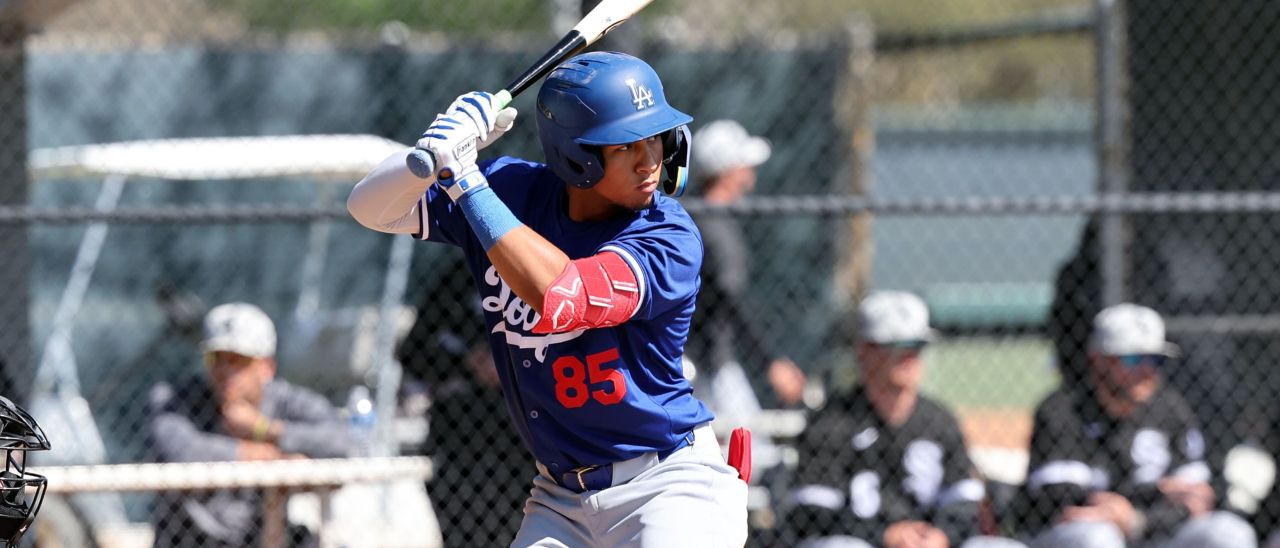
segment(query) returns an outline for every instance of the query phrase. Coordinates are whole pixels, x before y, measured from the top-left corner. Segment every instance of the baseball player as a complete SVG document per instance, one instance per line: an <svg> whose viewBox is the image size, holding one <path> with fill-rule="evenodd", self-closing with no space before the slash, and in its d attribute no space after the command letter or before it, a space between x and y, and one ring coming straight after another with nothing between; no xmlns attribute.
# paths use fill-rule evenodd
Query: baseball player
<svg viewBox="0 0 1280 548"><path fill-rule="evenodd" d="M1217 509L1217 501L1210 483L1211 471L1205 460L1205 443L1194 414L1179 392L1162 384L1162 370L1180 353L1177 347L1165 340L1165 326L1159 314L1150 308L1126 303L1103 309L1094 320L1088 344L1088 391L1062 387L1045 398L1036 409L1027 480L1020 504L1022 523L1035 535L1032 546L1066 546L1251 547L1257 544L1252 528L1237 515Z"/></svg>
<svg viewBox="0 0 1280 548"><path fill-rule="evenodd" d="M292 458L342 458L351 456L352 440L339 413L324 396L276 377L277 332L271 318L255 305L239 302L218 305L205 314L200 349L204 354L203 373L175 383L161 381L151 388L146 404L148 444L157 462L259 461ZM255 490L221 490L160 493L151 515L155 526L154 547L164 548L189 546L226 547L249 545L262 532L261 497Z"/></svg>
<svg viewBox="0 0 1280 548"><path fill-rule="evenodd" d="M962 431L955 417L941 404L919 392L925 373L922 352L937 335L929 324L927 306L917 295L901 291L876 291L865 298L859 306L859 343L857 353L861 383L853 390L833 394L825 406L813 415L799 443L800 461L796 486L790 495L790 523L804 548L865 548L878 545L888 548L963 546L967 548L1015 548L1023 545L1013 540L979 535L979 507L986 489L969 458Z"/></svg>
<svg viewBox="0 0 1280 548"><path fill-rule="evenodd" d="M477 163L477 152L509 130L517 114L513 108L497 109L492 95L478 91L461 96L431 124L415 148L389 157L353 189L347 208L367 228L461 246L481 294L490 343L512 421L536 460L538 469L514 546L743 546L746 535L746 486L721 455L709 424L714 417L693 393L680 368L697 292L702 246L699 231L678 201L656 192L681 193L689 154L688 116L668 104L657 74L643 61L621 53L595 52L574 57L554 69L539 91L535 114L546 165L505 156ZM450 166L452 177L420 178L421 166Z"/></svg>

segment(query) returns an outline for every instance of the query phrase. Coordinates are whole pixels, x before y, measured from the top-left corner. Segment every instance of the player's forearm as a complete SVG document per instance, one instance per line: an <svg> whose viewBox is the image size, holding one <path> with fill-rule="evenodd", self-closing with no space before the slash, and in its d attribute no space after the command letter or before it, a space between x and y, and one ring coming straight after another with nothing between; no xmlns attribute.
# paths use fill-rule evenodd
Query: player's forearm
<svg viewBox="0 0 1280 548"><path fill-rule="evenodd" d="M344 424L333 421L318 423L286 422L285 422L276 444L283 452L299 454L312 458L344 458L350 456L354 445L350 435Z"/></svg>
<svg viewBox="0 0 1280 548"><path fill-rule="evenodd" d="M352 217L365 227L382 232L409 234L417 232L421 229L417 209L420 199L435 178L422 179L416 176L406 167L406 158L410 149L405 149L389 156L354 187L347 201L347 208Z"/></svg>
<svg viewBox="0 0 1280 548"><path fill-rule="evenodd" d="M488 185L485 176L473 169L448 186L449 192L503 281L526 303L541 313L545 293L570 262L566 254L520 221L509 208Z"/></svg>
<svg viewBox="0 0 1280 548"><path fill-rule="evenodd" d="M185 417L172 413L164 413L151 419L149 426L152 449L160 462L187 462L230 461L235 459L238 440L229 436L200 431Z"/></svg>
<svg viewBox="0 0 1280 548"><path fill-rule="evenodd" d="M507 206L488 185L485 177L473 168L446 186L446 190L455 201L499 275L517 296L542 316L533 331L537 333L555 333L616 326L630 319L639 309L643 295L636 272L617 251L600 253L573 261L561 250L518 220Z"/></svg>
<svg viewBox="0 0 1280 548"><path fill-rule="evenodd" d="M541 313L545 293L558 276L565 270L570 261L569 257L557 247L525 225L520 225L497 240L493 246L488 249L488 256L500 276L523 301Z"/></svg>

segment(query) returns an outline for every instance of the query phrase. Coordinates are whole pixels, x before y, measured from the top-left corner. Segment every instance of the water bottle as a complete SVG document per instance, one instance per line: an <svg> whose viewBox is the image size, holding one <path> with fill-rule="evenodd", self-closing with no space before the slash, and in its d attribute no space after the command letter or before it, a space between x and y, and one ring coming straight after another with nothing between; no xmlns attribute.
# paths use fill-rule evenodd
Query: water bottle
<svg viewBox="0 0 1280 548"><path fill-rule="evenodd" d="M355 456L362 457L369 457L374 456L374 442L376 422L376 412L369 388L363 385L353 387L348 397L347 410L353 436L357 449Z"/></svg>

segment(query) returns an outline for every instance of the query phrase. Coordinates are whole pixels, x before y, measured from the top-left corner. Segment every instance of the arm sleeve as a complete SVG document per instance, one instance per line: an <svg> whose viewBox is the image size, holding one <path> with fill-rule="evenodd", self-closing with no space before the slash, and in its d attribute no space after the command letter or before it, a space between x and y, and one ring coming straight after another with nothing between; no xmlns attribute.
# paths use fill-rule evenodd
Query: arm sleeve
<svg viewBox="0 0 1280 548"><path fill-rule="evenodd" d="M238 441L233 437L201 431L181 405L174 386L161 382L151 389L148 405L148 434L156 459L160 462L208 462L231 461L236 460Z"/></svg>
<svg viewBox="0 0 1280 548"><path fill-rule="evenodd" d="M1182 523L1189 518L1189 512L1185 507L1174 504L1162 496L1145 508L1135 503L1135 509L1143 514L1145 518L1145 528L1143 532L1143 537L1163 536L1174 533Z"/></svg>
<svg viewBox="0 0 1280 548"><path fill-rule="evenodd" d="M985 487L968 455L962 432L954 417L946 412L938 420L947 427L940 437L947 457L944 466L943 488L938 497L934 514L933 525L944 532L953 546L959 546L966 540L978 534L980 504L985 495Z"/></svg>
<svg viewBox="0 0 1280 548"><path fill-rule="evenodd" d="M1195 415L1180 398L1170 402L1170 412L1173 425L1170 442L1170 458L1167 476L1176 477L1187 481L1209 483L1211 479L1211 471L1205 459L1204 440ZM1153 482L1140 484L1133 487L1134 492L1130 499L1136 508L1144 513L1146 520L1146 536L1172 534L1189 516L1189 511L1184 507L1169 501Z"/></svg>
<svg viewBox="0 0 1280 548"><path fill-rule="evenodd" d="M1021 511L1021 525L1034 533L1050 524L1062 509L1067 506L1084 504L1093 490L1096 472L1089 464L1085 449L1078 446L1062 421L1054 419L1052 411L1043 404L1036 412L1030 449L1027 480L1020 494L1021 502L1014 507Z"/></svg>
<svg viewBox="0 0 1280 548"><path fill-rule="evenodd" d="M788 495L788 505L791 509L788 515L789 528L802 538L810 536L828 536L841 533L843 528L839 525L849 508L846 492L844 485L848 480L845 471L846 466L840 460L839 452L820 428L830 408L824 408L812 416L798 443L798 453L802 459L798 464L795 485Z"/></svg>
<svg viewBox="0 0 1280 548"><path fill-rule="evenodd" d="M613 251L619 254L634 271L641 291L640 304L633 318L645 320L659 317L672 309L693 299L698 291L703 248L700 237L690 221L687 225L674 223L664 224L639 234L625 235L602 246L598 251Z"/></svg>
<svg viewBox="0 0 1280 548"><path fill-rule="evenodd" d="M405 161L410 148L390 155L354 187L348 198L347 207L353 218L362 225L376 231L395 234L411 234L418 239L461 245L469 233L465 218L444 193L439 192L432 179L421 179L408 170Z"/></svg>
<svg viewBox="0 0 1280 548"><path fill-rule="evenodd" d="M302 388L290 385L283 392L279 419L285 427L276 443L283 452L298 453L313 458L340 458L349 456L354 448L349 428L336 409L323 397Z"/></svg>
<svg viewBox="0 0 1280 548"><path fill-rule="evenodd" d="M800 538L820 536L849 535L878 545L888 524L881 511L882 479L875 469L863 469L855 462L851 446L847 443L851 435L835 425L834 415L847 412L839 402L833 402L812 417L798 444L798 453L801 457L794 486L787 498L789 528ZM855 506L865 514L855 514Z"/></svg>

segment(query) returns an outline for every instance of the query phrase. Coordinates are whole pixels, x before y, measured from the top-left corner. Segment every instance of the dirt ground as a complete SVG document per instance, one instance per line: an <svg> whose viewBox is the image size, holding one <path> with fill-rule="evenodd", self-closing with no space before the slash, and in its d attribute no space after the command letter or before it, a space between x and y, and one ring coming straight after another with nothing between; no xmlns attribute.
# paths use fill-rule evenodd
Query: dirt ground
<svg viewBox="0 0 1280 548"><path fill-rule="evenodd" d="M959 410L957 414L969 447L997 447L1013 449L1025 449L1029 446L1032 426L1032 416L1027 410L1017 409L967 408Z"/></svg>

